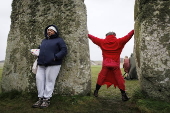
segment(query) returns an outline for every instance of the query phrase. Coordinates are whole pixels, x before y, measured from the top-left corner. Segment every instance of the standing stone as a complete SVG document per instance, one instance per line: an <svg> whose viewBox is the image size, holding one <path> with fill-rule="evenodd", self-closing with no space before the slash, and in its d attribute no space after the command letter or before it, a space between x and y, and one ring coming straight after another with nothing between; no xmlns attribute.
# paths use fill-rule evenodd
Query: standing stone
<svg viewBox="0 0 170 113"><path fill-rule="evenodd" d="M136 64L135 59L133 54L132 52L130 58L129 56L130 67L129 72L129 76L128 74L129 79L138 79L138 76L136 70Z"/></svg>
<svg viewBox="0 0 170 113"><path fill-rule="evenodd" d="M91 90L91 82L90 65L89 48L87 34L87 23L86 10L84 0L23 0L25 1L19 0L13 0L12 6L11 21L11 26L10 31L8 37L6 55L5 62L3 70L2 85L2 91L5 92L13 90L23 91L28 92L36 92L35 75L31 71L32 65L36 57L30 53L29 49L37 48L41 41L44 37L44 30L47 25L53 24L57 25L59 29L60 35L65 41L67 45L68 49L68 55L64 58L61 70L57 79L54 94L71 95L88 95Z"/></svg>
<svg viewBox="0 0 170 113"><path fill-rule="evenodd" d="M137 70L139 77L142 90L150 97L160 100L170 101L170 48L170 1L168 0L136 0L135 7L135 55L137 63Z"/></svg>

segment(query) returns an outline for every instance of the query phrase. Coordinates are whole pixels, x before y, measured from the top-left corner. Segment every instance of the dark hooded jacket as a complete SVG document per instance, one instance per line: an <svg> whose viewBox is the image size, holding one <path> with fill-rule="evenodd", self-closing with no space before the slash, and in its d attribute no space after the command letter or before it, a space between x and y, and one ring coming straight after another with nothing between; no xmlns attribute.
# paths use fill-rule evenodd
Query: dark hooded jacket
<svg viewBox="0 0 170 113"><path fill-rule="evenodd" d="M38 65L47 66L57 65L61 65L62 64L62 60L63 58L67 53L67 48L65 43L63 39L59 37L59 34L57 26L53 25L50 25L46 27L44 32L45 38L46 39L43 39L40 46L39 47L40 51L38 59ZM50 36L50 38L47 34L47 29L51 26L52 26L56 28L57 32L58 33L54 33L56 34Z"/></svg>

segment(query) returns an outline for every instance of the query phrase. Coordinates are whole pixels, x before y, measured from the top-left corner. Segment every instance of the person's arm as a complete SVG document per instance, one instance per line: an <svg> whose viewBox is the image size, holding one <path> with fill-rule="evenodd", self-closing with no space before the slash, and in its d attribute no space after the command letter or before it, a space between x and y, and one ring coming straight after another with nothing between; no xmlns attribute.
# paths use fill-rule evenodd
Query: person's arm
<svg viewBox="0 0 170 113"><path fill-rule="evenodd" d="M88 38L91 39L92 42L97 45L100 46L100 45L103 40L103 39L98 38L90 34L88 34Z"/></svg>
<svg viewBox="0 0 170 113"><path fill-rule="evenodd" d="M131 31L125 36L121 38L118 39L120 40L122 44L126 44L132 37L134 34L134 30Z"/></svg>
<svg viewBox="0 0 170 113"><path fill-rule="evenodd" d="M58 59L62 59L67 53L67 48L65 43L63 39L61 38L59 45L60 51L56 54L55 55L55 59L57 60Z"/></svg>

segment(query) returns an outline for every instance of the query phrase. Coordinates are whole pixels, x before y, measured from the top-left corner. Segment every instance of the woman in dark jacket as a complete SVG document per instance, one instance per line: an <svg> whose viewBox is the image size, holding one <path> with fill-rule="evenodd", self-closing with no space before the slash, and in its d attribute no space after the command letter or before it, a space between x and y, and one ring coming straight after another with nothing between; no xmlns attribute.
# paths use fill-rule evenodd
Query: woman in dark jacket
<svg viewBox="0 0 170 113"><path fill-rule="evenodd" d="M45 39L43 39L40 46L39 45L40 52L38 58L38 67L36 75L36 82L38 93L38 101L34 104L33 105L34 108L38 107L42 108L47 107L50 105L50 99L52 96L56 79L60 70L60 69L62 62L63 57L67 54L67 48L65 43L63 39L59 37L59 34L57 26L53 25L50 25L45 28Z"/></svg>

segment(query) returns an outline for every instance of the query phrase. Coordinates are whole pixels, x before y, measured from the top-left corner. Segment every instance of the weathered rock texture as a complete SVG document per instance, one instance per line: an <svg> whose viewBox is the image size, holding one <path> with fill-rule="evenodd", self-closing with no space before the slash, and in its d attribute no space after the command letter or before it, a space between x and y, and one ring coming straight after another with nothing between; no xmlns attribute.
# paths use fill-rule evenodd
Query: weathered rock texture
<svg viewBox="0 0 170 113"><path fill-rule="evenodd" d="M138 77L136 69L136 64L135 59L133 53L132 53L129 59L130 65L129 74L127 78L132 79L138 79Z"/></svg>
<svg viewBox="0 0 170 113"><path fill-rule="evenodd" d="M13 0L12 6L11 23L11 28L8 37L5 63L4 65L2 81L2 88L3 92L14 90L24 91L29 92L36 92L35 81L35 75L31 73L31 68L33 63L36 58L35 56L31 55L29 49L33 48L37 48L41 41L44 37L44 30L47 25L53 24L57 25L59 29L60 35L65 41L67 45L68 49L68 53L64 60L59 76L56 82L56 85L54 93L56 94L69 95L89 95L91 88L90 61L88 43L86 28L87 29L86 23L87 21L86 14L86 10L84 0L27 0L23 1L19 0Z"/></svg>
<svg viewBox="0 0 170 113"><path fill-rule="evenodd" d="M135 53L137 64L137 71L140 78L141 87L144 92L150 97L157 99L168 101L170 101L170 1L168 0L136 0L135 7Z"/></svg>

